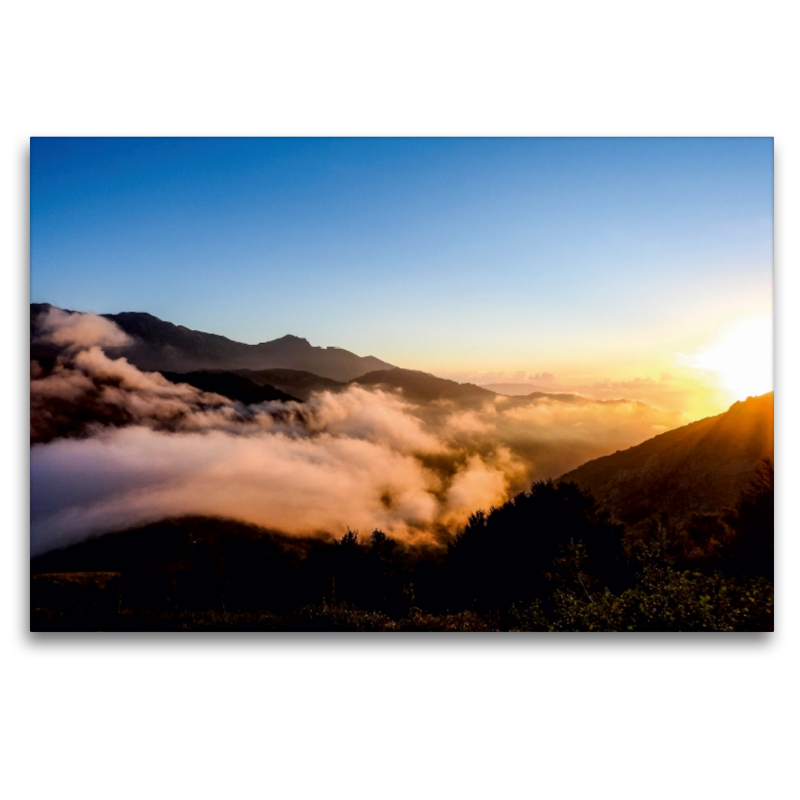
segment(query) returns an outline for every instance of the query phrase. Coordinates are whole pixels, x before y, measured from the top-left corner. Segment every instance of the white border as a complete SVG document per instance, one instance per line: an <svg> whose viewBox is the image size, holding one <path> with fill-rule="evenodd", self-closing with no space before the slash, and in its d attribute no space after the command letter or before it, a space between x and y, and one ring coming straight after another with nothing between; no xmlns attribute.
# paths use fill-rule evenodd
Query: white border
<svg viewBox="0 0 800 800"><path fill-rule="evenodd" d="M5 394L4 500L13 513L3 539L4 750L10 766L2 779L10 797L275 797L517 797L787 797L795 784L798 648L797 590L791 586L798 549L789 514L798 475L791 454L797 446L796 378L789 368L797 324L798 202L797 47L788 4L740 5L720 2L424 3L154 3L32 2L5 11L2 63L5 80L2 175L6 353L18 379ZM674 135L775 135L776 163L776 248L778 547L777 633L768 636L510 637L412 637L376 638L198 636L44 637L27 633L27 401L25 305L28 301L27 137L53 134Z"/></svg>

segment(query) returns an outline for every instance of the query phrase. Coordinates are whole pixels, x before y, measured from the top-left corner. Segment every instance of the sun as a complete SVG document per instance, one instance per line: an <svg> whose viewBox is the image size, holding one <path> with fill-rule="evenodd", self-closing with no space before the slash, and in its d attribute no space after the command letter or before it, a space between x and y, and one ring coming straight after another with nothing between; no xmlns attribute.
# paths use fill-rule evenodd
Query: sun
<svg viewBox="0 0 800 800"><path fill-rule="evenodd" d="M771 317L761 317L747 320L729 329L714 343L701 349L690 358L691 365L696 368L714 373L719 386L733 394L737 400L766 393L773 390L773 327Z"/></svg>

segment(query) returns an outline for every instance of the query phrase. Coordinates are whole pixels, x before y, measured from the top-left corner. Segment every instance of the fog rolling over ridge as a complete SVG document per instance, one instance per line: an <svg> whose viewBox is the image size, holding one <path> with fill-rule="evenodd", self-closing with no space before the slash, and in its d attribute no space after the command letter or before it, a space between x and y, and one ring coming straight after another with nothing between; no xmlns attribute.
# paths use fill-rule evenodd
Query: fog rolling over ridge
<svg viewBox="0 0 800 800"><path fill-rule="evenodd" d="M116 356L123 356L132 364L144 370L184 372L213 369L240 369L259 370L281 368L309 371L322 377L338 381L347 381L371 371L392 368L391 364L371 356L362 357L338 347L314 347L306 340L296 336L288 335L276 340L253 345L233 341L223 336L193 330L161 320L148 313L124 312L126 313L102 315L127 336L127 342L109 346L109 354ZM50 307L46 304L31 304L31 330L33 340L37 339L37 328Z"/></svg>
<svg viewBox="0 0 800 800"><path fill-rule="evenodd" d="M181 381L180 374L166 378L147 364L160 363L166 372L193 372L206 357L218 367L228 350L251 354L276 353L265 345L250 346L172 326L148 315L100 316L68 312L44 305L32 306L31 423L31 546L33 555L92 536L172 516L203 515L229 517L294 535L341 536L349 528L367 532L377 529L408 543L448 542L475 510L500 504L538 478L556 477L591 459L634 445L681 424L682 418L639 402L594 400L573 395L538 394L514 398L408 370L395 370L384 362L294 342L282 353L282 366L243 366L237 354L225 370L275 370L307 387L300 400L272 399L252 403ZM316 358L329 365L327 374L316 373L307 366ZM314 373L329 381L327 388L311 389ZM147 317L143 339L130 318ZM153 329L168 331L168 338L152 341ZM347 377L359 365L363 372Z"/></svg>

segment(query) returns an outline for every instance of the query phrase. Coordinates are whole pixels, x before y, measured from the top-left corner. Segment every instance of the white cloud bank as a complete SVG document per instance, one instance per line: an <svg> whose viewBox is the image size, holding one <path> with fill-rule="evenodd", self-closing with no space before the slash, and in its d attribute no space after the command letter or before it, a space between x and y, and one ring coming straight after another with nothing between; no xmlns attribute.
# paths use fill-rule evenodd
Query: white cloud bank
<svg viewBox="0 0 800 800"><path fill-rule="evenodd" d="M469 411L447 403L417 405L396 394L354 386L338 394L323 392L305 403L271 402L249 407L186 385L173 385L159 374L142 372L123 359L109 359L97 343L119 343L119 336L104 326L53 317L50 336L72 347L47 375L34 367L31 383L32 429L50 433L31 449L31 547L33 555L98 534L174 516L193 514L229 517L295 535L341 535L349 528L367 532L377 528L408 543L442 541L453 535L475 510L499 504L534 479L557 476L587 460L639 442L681 422L678 418L640 403L565 402L548 398L522 403L504 397ZM59 425L69 425L80 411L90 418L79 438L60 436Z"/></svg>

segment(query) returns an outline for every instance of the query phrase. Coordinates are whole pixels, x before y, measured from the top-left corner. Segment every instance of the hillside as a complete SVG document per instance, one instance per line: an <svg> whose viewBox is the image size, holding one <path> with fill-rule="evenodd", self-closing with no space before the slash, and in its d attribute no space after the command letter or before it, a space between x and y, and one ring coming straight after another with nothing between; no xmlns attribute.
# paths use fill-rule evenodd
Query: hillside
<svg viewBox="0 0 800 800"><path fill-rule="evenodd" d="M712 512L734 506L741 492L750 485L763 459L774 459L774 392L735 403L726 413L693 423L657 436L637 446L589 462L561 476L560 480L572 481L591 492L623 521L633 524L653 513L666 512L676 518L694 512Z"/></svg>
<svg viewBox="0 0 800 800"><path fill-rule="evenodd" d="M493 402L498 395L494 392L470 383L462 384L421 371L394 368L371 372L347 382L336 381L306 371L286 369L251 370L238 369L233 372L261 386L267 385L305 401L313 394L325 391L340 392L355 384L368 388L379 388L389 392L400 391L407 400L417 403L429 403L443 400L453 402L461 406L479 406L488 401ZM588 403L587 398L572 394L535 392L522 396L508 397L507 406L525 405L545 398L563 403Z"/></svg>
<svg viewBox="0 0 800 800"><path fill-rule="evenodd" d="M495 393L469 383L461 384L450 380L439 378L424 372L397 368L373 371L350 381L366 387L377 387L392 390L401 389L405 397L416 402L427 402L439 400L450 400L465 403L480 403L494 400Z"/></svg>
<svg viewBox="0 0 800 800"><path fill-rule="evenodd" d="M462 384L420 371L397 368L372 371L346 382L336 381L305 371L285 369L251 370L235 370L236 373L260 385L266 384L305 400L313 393L324 391L339 392L354 384L368 388L378 388L388 391L401 391L404 397L413 402L424 403L446 400L455 401L460 404L495 400L495 393L471 384Z"/></svg>
<svg viewBox="0 0 800 800"><path fill-rule="evenodd" d="M277 368L307 371L335 381L347 381L374 370L392 368L390 364L372 356L362 357L341 348L312 346L306 339L290 335L274 340L253 345L237 342L222 336L189 329L141 312L125 312L102 315L115 323L135 340L135 344L116 348L106 348L111 357L124 357L140 369L148 371L190 372L204 370L234 370L243 369L260 370ZM37 343L37 318L50 308L50 304L31 304L31 353L33 357L56 355L56 349L51 346Z"/></svg>
<svg viewBox="0 0 800 800"><path fill-rule="evenodd" d="M272 341L254 345L239 343L222 336L193 330L162 320L148 313L125 312L104 315L134 339L134 343L121 347L104 347L111 358L123 357L141 370L162 372L172 382L187 382L205 391L213 391L244 402L260 402L265 399L307 399L314 393L324 391L343 391L350 384L401 392L410 402L425 403L446 400L465 406L479 406L488 401L494 401L498 393L471 383L458 383L420 371L398 368L372 356L362 357L341 348L312 346L306 339L290 335ZM30 308L31 358L47 364L60 354L60 347L40 340L39 318L53 306L31 303ZM586 402L585 398L571 394L528 391L525 395L509 398L512 404L527 403L545 398L570 403ZM233 376L267 389L267 394L260 393ZM221 387L219 374L227 374L225 390ZM525 389L538 388L528 384Z"/></svg>
<svg viewBox="0 0 800 800"><path fill-rule="evenodd" d="M259 384L245 377L231 372L211 371L202 371L186 373L165 372L160 373L168 380L175 384L186 383L205 392L220 394L230 399L249 405L270 401L285 401L300 400L295 396L291 395L269 384Z"/></svg>
<svg viewBox="0 0 800 800"><path fill-rule="evenodd" d="M268 385L302 400L308 400L312 393L324 391L340 391L346 388L347 383L319 376L307 371L288 369L274 369L256 370L238 369L235 373L261 386Z"/></svg>

